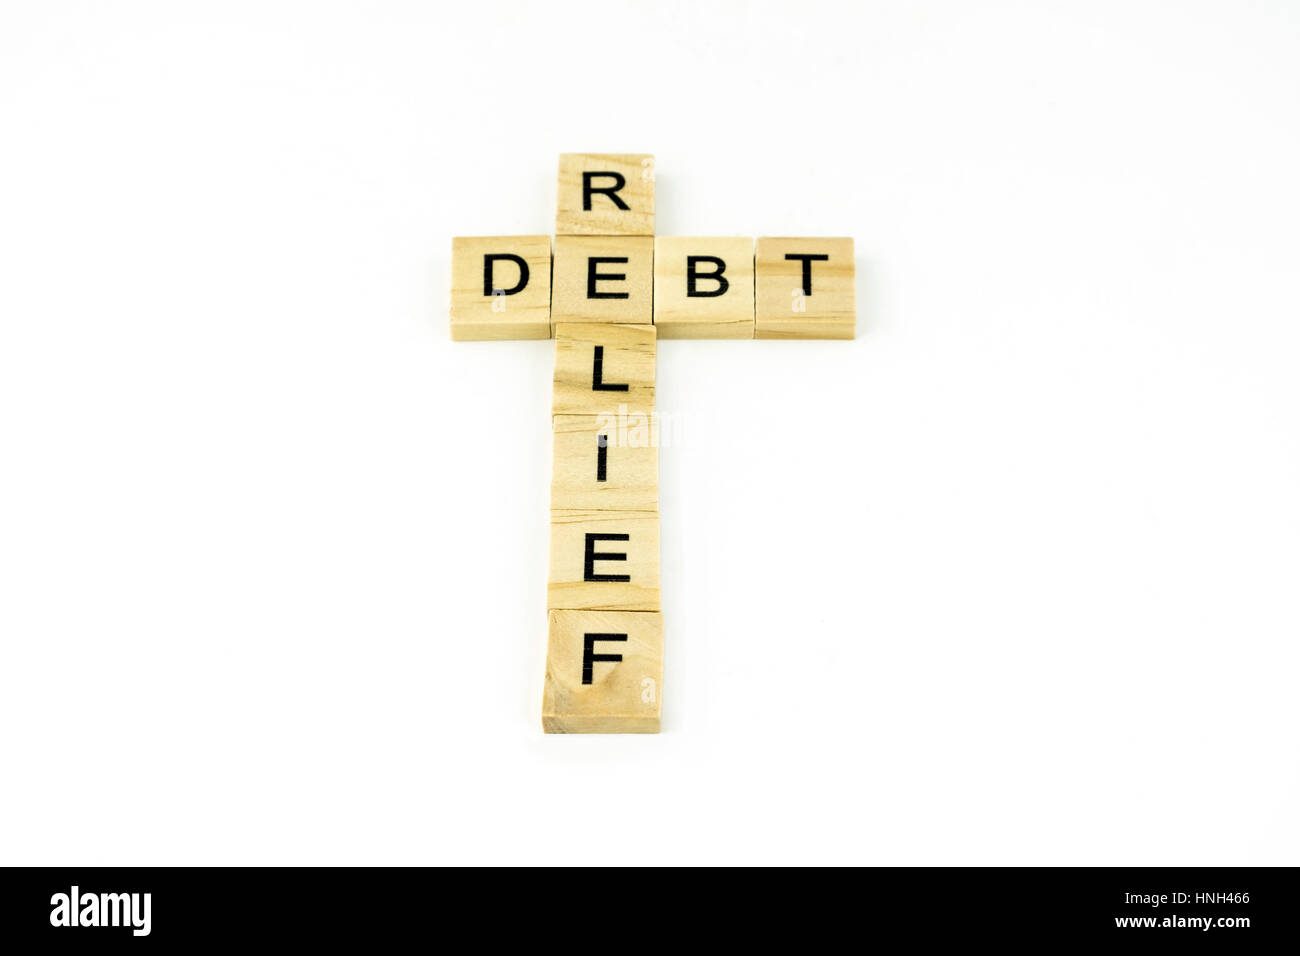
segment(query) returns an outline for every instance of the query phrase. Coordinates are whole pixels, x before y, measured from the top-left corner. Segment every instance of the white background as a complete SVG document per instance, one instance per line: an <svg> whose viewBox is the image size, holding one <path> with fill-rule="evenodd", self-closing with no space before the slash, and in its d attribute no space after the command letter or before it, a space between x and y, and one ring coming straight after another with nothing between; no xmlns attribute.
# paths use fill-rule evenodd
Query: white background
<svg viewBox="0 0 1300 956"><path fill-rule="evenodd" d="M1300 864L1300 375L1300 5L1293 3L703 4L265 4L4 4L0 32L0 862L49 864L450 862ZM446 306L451 236L552 232L556 155L563 151L648 151L657 155L659 234L850 235L858 242L859 339L848 342L663 342L658 407L684 428L661 462L667 662L660 737L547 737L541 733L552 346L449 341Z"/></svg>

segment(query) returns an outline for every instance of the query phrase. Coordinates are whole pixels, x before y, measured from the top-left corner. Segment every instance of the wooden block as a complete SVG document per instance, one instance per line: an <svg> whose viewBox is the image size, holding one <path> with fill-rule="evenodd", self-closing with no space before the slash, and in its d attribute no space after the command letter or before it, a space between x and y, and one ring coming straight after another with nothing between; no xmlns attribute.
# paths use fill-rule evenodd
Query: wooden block
<svg viewBox="0 0 1300 956"><path fill-rule="evenodd" d="M660 610L660 555L658 515L643 512L579 511L558 510L551 513L551 543L548 608L655 611Z"/></svg>
<svg viewBox="0 0 1300 956"><path fill-rule="evenodd" d="M754 241L749 238L661 237L655 239L654 276L654 321L659 338L754 338Z"/></svg>
<svg viewBox="0 0 1300 956"><path fill-rule="evenodd" d="M755 265L756 287L756 337L795 339L852 339L855 335L856 315L854 250L851 238L758 238Z"/></svg>
<svg viewBox="0 0 1300 956"><path fill-rule="evenodd" d="M551 610L548 615L548 652L543 704L543 728L546 733L658 733L660 728L663 639L662 615L658 613L578 610Z"/></svg>
<svg viewBox="0 0 1300 956"><path fill-rule="evenodd" d="M656 425L645 413L599 413L595 414L555 416L553 420L553 460L550 508L564 510L639 511L654 512L658 510L658 438Z"/></svg>
<svg viewBox="0 0 1300 956"><path fill-rule="evenodd" d="M553 415L612 412L616 414L625 405L627 412L652 413L654 403L656 333L652 325L580 324L558 324L556 328L556 353L552 411Z"/></svg>
<svg viewBox="0 0 1300 956"><path fill-rule="evenodd" d="M552 322L616 322L651 325L653 316L652 304L654 240L650 237L588 237L556 236L553 274Z"/></svg>
<svg viewBox="0 0 1300 956"><path fill-rule="evenodd" d="M559 164L556 235L654 236L655 189L653 156L646 154L596 154L573 153L560 155Z"/></svg>
<svg viewBox="0 0 1300 956"><path fill-rule="evenodd" d="M451 338L458 341L473 340L543 339L551 336L550 306L551 302L551 244L549 235L499 237L457 237L452 240L452 272L450 316Z"/></svg>

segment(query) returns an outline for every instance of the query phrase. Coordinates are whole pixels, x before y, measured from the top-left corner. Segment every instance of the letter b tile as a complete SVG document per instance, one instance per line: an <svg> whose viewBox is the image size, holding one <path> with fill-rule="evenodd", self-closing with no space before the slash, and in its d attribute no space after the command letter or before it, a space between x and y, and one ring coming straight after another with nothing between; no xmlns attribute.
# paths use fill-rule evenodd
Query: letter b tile
<svg viewBox="0 0 1300 956"><path fill-rule="evenodd" d="M705 237L656 237L655 256L654 321L659 338L730 338L749 339L754 337L754 242L751 238Z"/></svg>
<svg viewBox="0 0 1300 956"><path fill-rule="evenodd" d="M653 157L647 154L594 154L573 153L561 155L559 160L556 235L631 236L653 236L655 220L655 186Z"/></svg>

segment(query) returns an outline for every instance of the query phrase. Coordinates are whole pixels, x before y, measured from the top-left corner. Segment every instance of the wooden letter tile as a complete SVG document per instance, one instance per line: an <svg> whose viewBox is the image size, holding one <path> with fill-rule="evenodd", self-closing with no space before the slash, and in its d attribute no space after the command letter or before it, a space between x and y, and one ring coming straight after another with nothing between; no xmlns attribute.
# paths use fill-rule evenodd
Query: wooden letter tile
<svg viewBox="0 0 1300 956"><path fill-rule="evenodd" d="M551 244L549 235L504 237L458 237L453 239L450 319L452 340L546 339L551 335Z"/></svg>
<svg viewBox="0 0 1300 956"><path fill-rule="evenodd" d="M754 241L749 238L661 237L655 239L654 280L654 320L659 338L754 338Z"/></svg>
<svg viewBox="0 0 1300 956"><path fill-rule="evenodd" d="M658 474L657 427L651 417L639 412L626 413L605 412L596 414L555 416L553 420L553 464L551 494L551 509L654 512L658 510Z"/></svg>
<svg viewBox="0 0 1300 956"><path fill-rule="evenodd" d="M543 705L543 727L546 733L657 733L660 728L660 686L662 679L663 633L661 613L578 610L550 610L548 648Z"/></svg>
<svg viewBox="0 0 1300 956"><path fill-rule="evenodd" d="M854 339L856 320L854 251L852 238L758 238L755 267L756 283L756 337L796 339Z"/></svg>
<svg viewBox="0 0 1300 956"><path fill-rule="evenodd" d="M559 163L556 235L654 236L655 189L653 157L647 154L561 154Z"/></svg>
<svg viewBox="0 0 1300 956"><path fill-rule="evenodd" d="M654 240L650 237L587 237L557 236L555 242L552 311L552 322L617 322L648 325L652 323L653 264Z"/></svg>
<svg viewBox="0 0 1300 956"><path fill-rule="evenodd" d="M589 324L558 324L555 329L556 353L552 413L556 415L612 412L618 414L624 405L629 412L651 414L654 403L656 336L652 325Z"/></svg>
<svg viewBox="0 0 1300 956"><path fill-rule="evenodd" d="M643 512L579 511L556 511L551 513L551 545L548 608L655 611L660 610L660 556L658 515Z"/></svg>

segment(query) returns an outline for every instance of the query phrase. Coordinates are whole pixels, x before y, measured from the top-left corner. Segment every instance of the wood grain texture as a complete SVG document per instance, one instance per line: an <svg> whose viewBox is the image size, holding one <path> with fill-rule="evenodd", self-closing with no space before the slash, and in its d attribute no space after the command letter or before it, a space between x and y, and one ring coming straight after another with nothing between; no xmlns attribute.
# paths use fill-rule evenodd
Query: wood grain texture
<svg viewBox="0 0 1300 956"><path fill-rule="evenodd" d="M551 542L548 608L660 611L660 551L658 515L640 512L583 511L556 510L551 512ZM621 557L601 557L597 555L613 555Z"/></svg>
<svg viewBox="0 0 1300 956"><path fill-rule="evenodd" d="M620 409L648 415L654 410L656 334L652 325L578 324L556 324L555 366L552 415L575 414L619 413ZM600 382L606 389L596 390L597 347L599 348ZM612 390L607 387L626 384L626 389Z"/></svg>
<svg viewBox="0 0 1300 956"><path fill-rule="evenodd" d="M661 613L576 610L551 610L548 616L548 649L542 712L543 729L548 733L656 733L660 730L663 636Z"/></svg>
<svg viewBox="0 0 1300 956"><path fill-rule="evenodd" d="M653 443L656 437L645 415L596 414L555 416L553 420L553 456L551 494L551 509L605 511L639 511L654 512L658 510L658 449Z"/></svg>
<svg viewBox="0 0 1300 956"><path fill-rule="evenodd" d="M856 327L855 270L852 238L764 238L757 239L755 266L756 294L756 337L762 339L853 339ZM826 260L810 262L810 294L803 288L803 261L786 257L807 254L826 256Z"/></svg>
<svg viewBox="0 0 1300 956"><path fill-rule="evenodd" d="M452 268L450 318L450 336L457 341L480 340L545 339L551 336L551 241L549 236L457 237L452 240ZM502 255L517 256L524 261L528 272L526 284L515 293L494 295L485 290L485 279L490 278L494 288L504 292L512 290L521 282L523 271L514 260L493 259L490 276L485 276L485 257Z"/></svg>
<svg viewBox="0 0 1300 956"><path fill-rule="evenodd" d="M655 224L655 186L653 157L648 154L603 154L569 153L560 155L558 173L556 235L653 236ZM584 174L592 174L590 182L593 189L584 208ZM597 190L617 187L612 195ZM615 197L629 208L620 208Z"/></svg>
<svg viewBox="0 0 1300 956"><path fill-rule="evenodd" d="M655 239L654 278L654 322L659 338L705 338L746 339L754 337L754 240L746 237L660 237Z"/></svg>
<svg viewBox="0 0 1300 956"><path fill-rule="evenodd" d="M607 322L651 325L653 317L653 272L654 240L650 237L587 237L557 236L555 243L552 304L552 323L571 322Z"/></svg>

